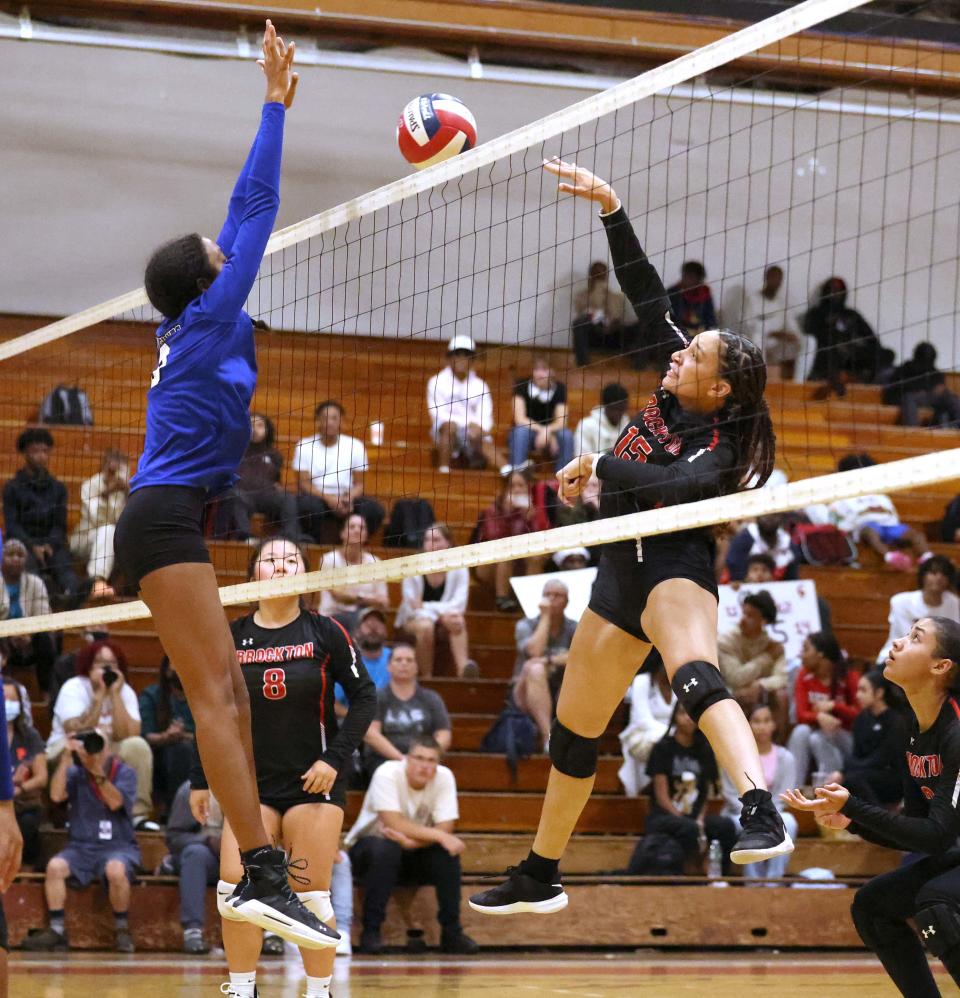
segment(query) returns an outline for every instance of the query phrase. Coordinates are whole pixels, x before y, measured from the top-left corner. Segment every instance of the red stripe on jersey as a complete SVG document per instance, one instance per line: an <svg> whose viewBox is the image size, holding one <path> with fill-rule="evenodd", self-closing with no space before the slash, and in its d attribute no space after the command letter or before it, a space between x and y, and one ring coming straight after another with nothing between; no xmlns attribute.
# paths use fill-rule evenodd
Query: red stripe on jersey
<svg viewBox="0 0 960 998"><path fill-rule="evenodd" d="M960 706L955 698L951 696L948 698L951 705L957 717L960 719Z"/></svg>
<svg viewBox="0 0 960 998"><path fill-rule="evenodd" d="M710 443L707 448L708 451L712 451L717 445L719 441L719 429L715 424L713 432L713 436Z"/></svg>

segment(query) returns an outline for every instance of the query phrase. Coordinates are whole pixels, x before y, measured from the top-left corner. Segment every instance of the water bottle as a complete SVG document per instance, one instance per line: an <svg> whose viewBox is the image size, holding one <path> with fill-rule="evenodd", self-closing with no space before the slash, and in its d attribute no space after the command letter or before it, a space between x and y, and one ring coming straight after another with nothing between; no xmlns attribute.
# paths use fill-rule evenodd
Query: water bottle
<svg viewBox="0 0 960 998"><path fill-rule="evenodd" d="M709 844L707 863L707 875L708 879L715 881L722 878L723 854L721 845L717 839L712 839Z"/></svg>

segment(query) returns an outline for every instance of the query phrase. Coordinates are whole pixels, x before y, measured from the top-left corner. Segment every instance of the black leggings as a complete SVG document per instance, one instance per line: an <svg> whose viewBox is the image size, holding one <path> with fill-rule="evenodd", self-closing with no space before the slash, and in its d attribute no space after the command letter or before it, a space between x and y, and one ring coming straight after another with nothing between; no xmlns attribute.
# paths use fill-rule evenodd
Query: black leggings
<svg viewBox="0 0 960 998"><path fill-rule="evenodd" d="M909 860L897 869L872 879L857 891L852 907L853 922L863 942L877 954L888 974L905 998L939 998L940 992L934 980L922 943L908 922L917 913L933 904L946 904L960 912L960 849L953 849L941 856ZM941 960L955 982L960 983L960 945L940 955Z"/></svg>

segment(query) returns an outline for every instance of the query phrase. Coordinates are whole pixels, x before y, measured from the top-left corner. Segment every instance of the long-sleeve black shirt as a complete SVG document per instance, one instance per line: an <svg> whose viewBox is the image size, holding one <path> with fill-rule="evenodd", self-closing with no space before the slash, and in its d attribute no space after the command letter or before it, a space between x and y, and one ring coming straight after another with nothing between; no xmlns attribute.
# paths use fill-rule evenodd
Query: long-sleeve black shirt
<svg viewBox="0 0 960 998"><path fill-rule="evenodd" d="M902 772L904 744L905 740L902 721L897 711L888 708L877 716L866 710L861 711L854 720L852 727L853 745L852 753L844 768L845 774L886 772L898 775Z"/></svg>
<svg viewBox="0 0 960 998"><path fill-rule="evenodd" d="M960 704L950 695L945 701L934 724L922 733L914 717L908 733L906 752L906 776L904 780L904 808L902 814L892 814L883 806L871 804L851 795L841 812L852 820L850 830L866 840L886 847L932 855L941 854L955 845L960 832Z"/></svg>
<svg viewBox="0 0 960 998"><path fill-rule="evenodd" d="M659 387L636 418L625 428L612 451L598 460L594 470L602 483L601 512L606 517L717 496L737 490L739 478L739 446L732 425L719 418L719 414L703 415L685 411L674 395ZM642 249L623 207L610 214L602 216L618 280L638 318L643 345L652 348L665 359L690 344L686 335L671 321L669 301L660 277Z"/></svg>
<svg viewBox="0 0 960 998"><path fill-rule="evenodd" d="M6 537L20 540L29 548L36 545L48 544L57 550L65 545L67 530L67 489L61 482L45 471L34 472L25 467L19 470L14 477L6 482L3 491L3 507Z"/></svg>

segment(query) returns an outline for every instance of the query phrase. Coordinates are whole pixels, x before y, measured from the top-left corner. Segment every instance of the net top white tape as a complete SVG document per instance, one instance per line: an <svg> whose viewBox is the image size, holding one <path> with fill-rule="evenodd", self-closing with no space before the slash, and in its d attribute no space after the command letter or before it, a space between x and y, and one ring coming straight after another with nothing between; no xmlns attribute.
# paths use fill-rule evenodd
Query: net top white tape
<svg viewBox="0 0 960 998"><path fill-rule="evenodd" d="M861 495L892 492L960 477L960 448L841 473L669 507L486 542L262 582L245 583L220 588L221 601L226 606L255 602L265 596L297 595L354 584L398 580L411 576L543 555L571 547L590 546L752 518L766 513L783 512ZM151 615L142 600L127 603L0 622L0 637L51 630L85 628L147 618Z"/></svg>
<svg viewBox="0 0 960 998"><path fill-rule="evenodd" d="M730 62L862 5L868 0L808 0L602 92L481 145L454 158L388 184L276 232L266 248L266 256L330 230L517 153L619 109L693 79ZM145 291L141 288L0 344L0 362L149 303Z"/></svg>

